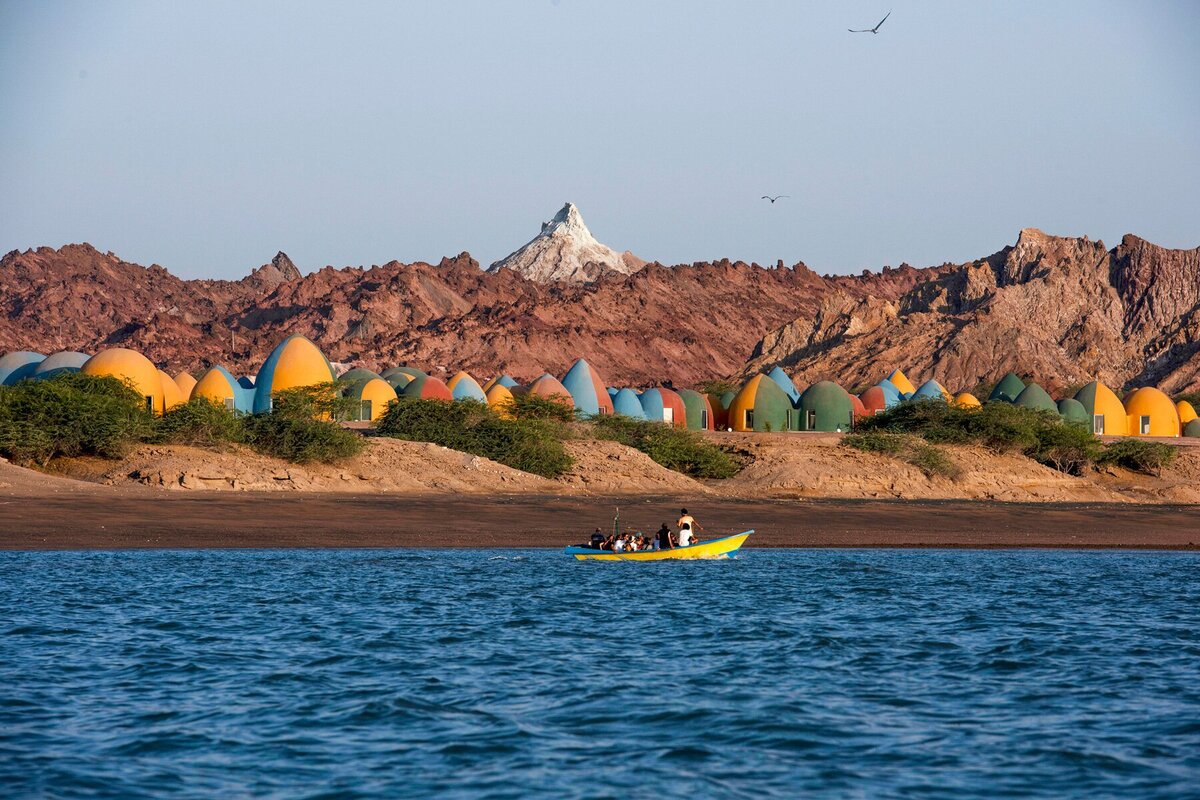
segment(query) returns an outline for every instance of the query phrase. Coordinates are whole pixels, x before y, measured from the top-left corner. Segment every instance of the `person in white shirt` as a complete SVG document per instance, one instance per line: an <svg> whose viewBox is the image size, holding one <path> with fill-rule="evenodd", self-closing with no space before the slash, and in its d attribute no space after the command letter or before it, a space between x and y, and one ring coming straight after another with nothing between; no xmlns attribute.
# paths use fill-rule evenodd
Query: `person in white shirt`
<svg viewBox="0 0 1200 800"><path fill-rule="evenodd" d="M693 542L693 534L689 523L684 523L681 528L678 538L679 546L683 547L690 546Z"/></svg>
<svg viewBox="0 0 1200 800"><path fill-rule="evenodd" d="M617 537L613 544L613 548L614 552L624 552L626 548L624 537Z"/></svg>

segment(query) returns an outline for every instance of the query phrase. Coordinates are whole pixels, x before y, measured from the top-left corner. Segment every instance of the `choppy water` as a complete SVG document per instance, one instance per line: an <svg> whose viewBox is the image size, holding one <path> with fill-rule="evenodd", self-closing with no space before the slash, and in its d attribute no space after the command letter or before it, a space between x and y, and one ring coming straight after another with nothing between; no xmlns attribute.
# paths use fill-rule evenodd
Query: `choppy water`
<svg viewBox="0 0 1200 800"><path fill-rule="evenodd" d="M1191 554L1035 552L749 551L733 562L581 564L545 550L498 558L496 552L359 550L0 554L0 787L5 797L414 797L793 797L800 793L835 796L1197 796L1200 783L1200 559Z"/></svg>

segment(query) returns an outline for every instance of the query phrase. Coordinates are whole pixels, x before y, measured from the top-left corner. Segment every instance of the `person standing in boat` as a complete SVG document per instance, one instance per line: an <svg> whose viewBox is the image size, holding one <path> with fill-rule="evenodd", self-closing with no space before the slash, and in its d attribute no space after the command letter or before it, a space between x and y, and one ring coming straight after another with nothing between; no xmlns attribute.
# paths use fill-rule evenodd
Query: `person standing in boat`
<svg viewBox="0 0 1200 800"><path fill-rule="evenodd" d="M680 510L680 516L677 522L677 526L680 530L679 539L679 545L682 546L698 543L697 531L700 527L693 516L689 514L688 509L684 508ZM685 540L685 531L687 532L686 541Z"/></svg>

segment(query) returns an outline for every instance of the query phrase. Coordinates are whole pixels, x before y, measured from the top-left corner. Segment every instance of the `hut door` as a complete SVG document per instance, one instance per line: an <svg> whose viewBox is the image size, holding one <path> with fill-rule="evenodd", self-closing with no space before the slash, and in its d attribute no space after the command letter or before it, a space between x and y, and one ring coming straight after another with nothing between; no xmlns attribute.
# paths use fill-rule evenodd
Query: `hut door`
<svg viewBox="0 0 1200 800"><path fill-rule="evenodd" d="M747 409L744 413L745 422L744 427L748 430L754 430L754 413L752 409Z"/></svg>
<svg viewBox="0 0 1200 800"><path fill-rule="evenodd" d="M1093 433L1097 435L1104 435L1104 415L1096 414L1093 417Z"/></svg>
<svg viewBox="0 0 1200 800"><path fill-rule="evenodd" d="M153 396L145 396L145 403L147 412L153 413Z"/></svg>
<svg viewBox="0 0 1200 800"><path fill-rule="evenodd" d="M673 408L668 407L664 407L663 412L663 423L673 424Z"/></svg>
<svg viewBox="0 0 1200 800"><path fill-rule="evenodd" d="M361 400L360 416L359 419L365 421L369 421L373 419L372 412L372 400Z"/></svg>
<svg viewBox="0 0 1200 800"><path fill-rule="evenodd" d="M700 428L703 430L707 430L709 426L708 419L708 415L707 410L701 410Z"/></svg>
<svg viewBox="0 0 1200 800"><path fill-rule="evenodd" d="M806 430L811 431L816 430L816 415L815 411L810 410L806 412Z"/></svg>
<svg viewBox="0 0 1200 800"><path fill-rule="evenodd" d="M1144 415L1140 417L1140 431L1141 435L1150 435L1150 416Z"/></svg>
<svg viewBox="0 0 1200 800"><path fill-rule="evenodd" d="M231 411L235 411L235 402L234 398L228 398L228 397L224 399L224 406L226 410Z"/></svg>

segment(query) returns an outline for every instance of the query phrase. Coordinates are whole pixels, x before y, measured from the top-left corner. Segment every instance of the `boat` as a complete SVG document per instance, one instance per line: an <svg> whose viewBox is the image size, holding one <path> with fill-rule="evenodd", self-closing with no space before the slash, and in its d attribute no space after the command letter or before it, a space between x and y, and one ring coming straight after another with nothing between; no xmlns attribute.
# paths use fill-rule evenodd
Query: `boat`
<svg viewBox="0 0 1200 800"><path fill-rule="evenodd" d="M616 552L577 546L566 546L565 553L579 560L616 561L651 561L677 559L723 559L734 555L755 530L751 529L740 533L684 547L677 547L666 550L649 550L626 552Z"/></svg>

